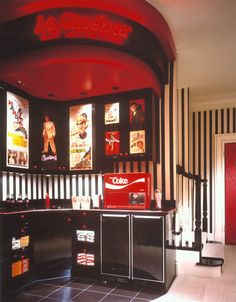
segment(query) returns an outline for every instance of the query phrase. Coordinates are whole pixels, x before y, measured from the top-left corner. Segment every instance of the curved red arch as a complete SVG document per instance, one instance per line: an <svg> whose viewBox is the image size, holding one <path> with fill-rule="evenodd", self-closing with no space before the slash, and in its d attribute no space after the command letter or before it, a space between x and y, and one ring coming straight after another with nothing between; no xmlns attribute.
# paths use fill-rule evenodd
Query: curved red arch
<svg viewBox="0 0 236 302"><path fill-rule="evenodd" d="M144 0L89 0L59 0L55 1L47 0L27 0L23 1L13 0L8 0L7 3L0 4L0 21L1 23L5 22L34 13L49 9L63 7L75 7L92 8L113 13L125 17L142 25L149 29L159 40L167 56L170 60L174 60L176 55L175 50L175 45L168 25L162 14Z"/></svg>

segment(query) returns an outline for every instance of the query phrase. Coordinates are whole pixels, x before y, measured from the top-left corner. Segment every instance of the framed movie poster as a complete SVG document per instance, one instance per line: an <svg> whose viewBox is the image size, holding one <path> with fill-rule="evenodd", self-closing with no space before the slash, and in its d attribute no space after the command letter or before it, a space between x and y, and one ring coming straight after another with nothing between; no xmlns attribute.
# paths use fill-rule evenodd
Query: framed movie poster
<svg viewBox="0 0 236 302"><path fill-rule="evenodd" d="M130 126L131 130L135 130L144 129L145 127L145 100L143 99L136 99L134 100L130 100L129 103L130 113L129 111L130 121Z"/></svg>
<svg viewBox="0 0 236 302"><path fill-rule="evenodd" d="M120 123L119 122L119 102L117 102L115 103L105 104L104 112L105 118L105 125L114 124Z"/></svg>
<svg viewBox="0 0 236 302"><path fill-rule="evenodd" d="M70 170L93 170L93 131L92 108L92 104L86 104L84 105L79 105L71 106L69 114L70 116L69 128L70 134Z"/></svg>
<svg viewBox="0 0 236 302"><path fill-rule="evenodd" d="M137 131L131 131L130 134L130 154L143 154L146 152L145 135L145 130L141 130Z"/></svg>
<svg viewBox="0 0 236 302"><path fill-rule="evenodd" d="M6 130L7 132L6 136L7 142L6 146L7 150L6 155L6 165L9 167L24 168L29 169L29 102L25 99L7 91L7 126Z"/></svg>
<svg viewBox="0 0 236 302"><path fill-rule="evenodd" d="M42 144L41 155L41 168L44 170L55 170L57 167L57 151L58 153L56 140L57 136L57 127L55 115L53 112L47 112L47 111L42 113L41 122L41 135L42 139L41 146Z"/></svg>
<svg viewBox="0 0 236 302"><path fill-rule="evenodd" d="M108 156L118 155L120 152L120 132L118 131L109 131L105 132L105 155Z"/></svg>

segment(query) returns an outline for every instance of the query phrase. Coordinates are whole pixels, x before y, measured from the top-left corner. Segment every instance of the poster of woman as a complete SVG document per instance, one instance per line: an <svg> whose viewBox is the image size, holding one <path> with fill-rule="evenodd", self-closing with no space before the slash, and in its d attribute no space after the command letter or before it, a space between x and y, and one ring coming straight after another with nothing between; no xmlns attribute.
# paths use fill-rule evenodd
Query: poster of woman
<svg viewBox="0 0 236 302"><path fill-rule="evenodd" d="M76 105L70 107L70 123L69 127L70 131L70 170L89 170L93 169L93 141L92 108L92 104L87 104L85 105Z"/></svg>
<svg viewBox="0 0 236 302"><path fill-rule="evenodd" d="M29 104L27 100L12 93L7 92L7 136L6 134L7 142L7 151L6 166L10 167L29 168L29 139L28 135L29 131Z"/></svg>

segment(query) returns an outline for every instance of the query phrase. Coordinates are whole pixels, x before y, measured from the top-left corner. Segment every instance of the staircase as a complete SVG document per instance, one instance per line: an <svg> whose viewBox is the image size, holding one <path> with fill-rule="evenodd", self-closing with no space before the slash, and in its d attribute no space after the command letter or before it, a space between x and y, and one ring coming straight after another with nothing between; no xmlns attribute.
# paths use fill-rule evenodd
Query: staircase
<svg viewBox="0 0 236 302"><path fill-rule="evenodd" d="M202 236L203 240L201 249L194 248L194 242L191 247L182 245L180 246L176 246L176 263L177 275L189 275L206 277L219 278L221 275L224 262L224 244L217 242L207 241L206 236Z"/></svg>

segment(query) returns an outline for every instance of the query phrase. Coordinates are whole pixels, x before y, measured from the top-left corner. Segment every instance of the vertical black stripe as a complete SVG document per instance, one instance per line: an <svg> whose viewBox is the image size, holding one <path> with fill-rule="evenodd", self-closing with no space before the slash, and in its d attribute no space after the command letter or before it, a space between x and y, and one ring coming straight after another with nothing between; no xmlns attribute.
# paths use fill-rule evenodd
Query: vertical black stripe
<svg viewBox="0 0 236 302"><path fill-rule="evenodd" d="M209 125L209 156L210 160L209 165L209 211L210 227L210 231L212 234L212 200L213 194L212 190L213 180L213 168L212 157L213 147L212 142L213 138L212 123L212 111L210 111L210 113L209 120L210 118Z"/></svg>
<svg viewBox="0 0 236 302"><path fill-rule="evenodd" d="M16 200L17 197L16 194L16 174L17 173L13 172L13 194Z"/></svg>
<svg viewBox="0 0 236 302"><path fill-rule="evenodd" d="M38 190L39 184L39 176L37 173L36 178L36 197L38 201L39 199L39 188Z"/></svg>
<svg viewBox="0 0 236 302"><path fill-rule="evenodd" d="M138 165L138 172L141 172L142 170L141 165L141 161L139 160L137 161Z"/></svg>
<svg viewBox="0 0 236 302"><path fill-rule="evenodd" d="M188 87L187 92L187 108L188 124L188 144L187 148L188 152L188 170L190 173L190 150L189 152L190 148L190 131L189 133L190 125L190 117L189 119L190 115L190 90ZM188 205L190 208L191 204L191 199L190 192L191 192L190 190L191 182L189 178L188 180Z"/></svg>
<svg viewBox="0 0 236 302"><path fill-rule="evenodd" d="M61 180L60 179L60 175L57 175L58 181L58 199L61 199L61 188L60 184Z"/></svg>
<svg viewBox="0 0 236 302"><path fill-rule="evenodd" d="M206 132L207 128L207 113L208 112L204 111L204 179L206 179L207 173L207 149L206 151L207 147L207 132L206 134L207 130Z"/></svg>
<svg viewBox="0 0 236 302"><path fill-rule="evenodd" d="M164 86L162 89L161 107L161 145L162 151L161 149L162 159L162 197L164 201L166 198L166 192L165 185L166 187L165 175L166 177L165 168L165 105L164 107L165 101L165 97Z"/></svg>
<svg viewBox="0 0 236 302"><path fill-rule="evenodd" d="M190 117L189 119L190 115L190 90L189 87L187 91L188 95L188 100L187 98L188 104L188 112L187 110L188 114L187 112L188 116L188 129L190 129ZM188 130L188 162L189 172L190 170L190 158L189 153L190 155L189 149L190 151L190 133Z"/></svg>
<svg viewBox="0 0 236 302"><path fill-rule="evenodd" d="M77 173L76 178L76 196L80 195L79 194L79 184L78 186L79 177Z"/></svg>
<svg viewBox="0 0 236 302"><path fill-rule="evenodd" d="M215 134L218 134L218 110L215 110Z"/></svg>
<svg viewBox="0 0 236 302"><path fill-rule="evenodd" d="M29 199L28 192L28 174L25 174L25 185L24 183L25 187L25 193Z"/></svg>
<svg viewBox="0 0 236 302"><path fill-rule="evenodd" d="M44 179L43 175L40 176L41 180L41 197L44 201L45 198L44 193Z"/></svg>
<svg viewBox="0 0 236 302"><path fill-rule="evenodd" d="M126 161L122 162L123 169L123 173L126 173L126 162L124 162Z"/></svg>
<svg viewBox="0 0 236 302"><path fill-rule="evenodd" d="M149 161L145 161L145 172L148 173L149 173Z"/></svg>
<svg viewBox="0 0 236 302"><path fill-rule="evenodd" d="M119 171L119 162L116 162L116 171L114 172L118 173Z"/></svg>
<svg viewBox="0 0 236 302"><path fill-rule="evenodd" d="M63 199L66 199L67 193L66 179L66 175L63 175L63 181L64 191L64 195Z"/></svg>
<svg viewBox="0 0 236 302"><path fill-rule="evenodd" d="M134 170L133 160L132 162L131 160L130 165L130 172L132 173Z"/></svg>
<svg viewBox="0 0 236 302"><path fill-rule="evenodd" d="M55 199L55 175L52 175L52 199Z"/></svg>
<svg viewBox="0 0 236 302"><path fill-rule="evenodd" d="M7 172L6 175L6 188L7 196L11 197L10 196L10 192L9 179L9 172Z"/></svg>
<svg viewBox="0 0 236 302"><path fill-rule="evenodd" d="M4 201L3 200L3 173L4 172L0 171L0 200Z"/></svg>
<svg viewBox="0 0 236 302"><path fill-rule="evenodd" d="M19 174L19 193L23 198L22 193L22 174Z"/></svg>
<svg viewBox="0 0 236 302"><path fill-rule="evenodd" d="M92 187L91 174L88 175L89 185L89 196L93 195L92 194Z"/></svg>
<svg viewBox="0 0 236 302"><path fill-rule="evenodd" d="M235 134L236 130L236 108L233 108L233 131Z"/></svg>
<svg viewBox="0 0 236 302"><path fill-rule="evenodd" d="M221 132L223 135L224 131L224 109L221 109Z"/></svg>
<svg viewBox="0 0 236 302"><path fill-rule="evenodd" d="M85 195L85 176L83 173L82 178L82 195Z"/></svg>
<svg viewBox="0 0 236 302"><path fill-rule="evenodd" d="M159 99L155 97L155 106L154 104L155 111L156 131L156 143L157 145L156 150L156 154L157 162L160 163L160 146L159 148L160 144L160 111L159 104L160 106L160 101Z"/></svg>
<svg viewBox="0 0 236 302"><path fill-rule="evenodd" d="M46 176L46 191L49 195L49 177L51 176ZM51 196L50 197L51 199Z"/></svg>
<svg viewBox="0 0 236 302"><path fill-rule="evenodd" d="M198 174L201 175L201 112L198 112L198 161L199 165L198 170Z"/></svg>
<svg viewBox="0 0 236 302"><path fill-rule="evenodd" d="M98 176L96 173L95 178L95 193L97 196L98 192Z"/></svg>
<svg viewBox="0 0 236 302"><path fill-rule="evenodd" d="M182 110L181 114L182 122L181 120L182 130L182 166L185 170L185 114L184 97L184 89L181 89L181 110Z"/></svg>
<svg viewBox="0 0 236 302"><path fill-rule="evenodd" d="M153 181L154 187L153 188L154 190L157 189L157 163L155 162L153 162Z"/></svg>
<svg viewBox="0 0 236 302"><path fill-rule="evenodd" d="M34 175L30 174L30 179L31 193L31 199L35 198L34 197L33 192L33 176Z"/></svg>
<svg viewBox="0 0 236 302"><path fill-rule="evenodd" d="M169 110L169 119L170 123L169 127L170 127L169 131L170 139L169 141L170 145L170 199L173 200L174 200L174 156L173 152L174 148L173 137L173 118L174 120L173 111L173 64L171 61L170 66L170 91Z"/></svg>
<svg viewBox="0 0 236 302"><path fill-rule="evenodd" d="M228 107L227 112L227 133L230 133L230 110Z"/></svg>
<svg viewBox="0 0 236 302"><path fill-rule="evenodd" d="M73 190L73 183L72 182L73 178L71 174L69 177L70 184L69 188L70 186L70 192L69 196L72 196Z"/></svg>

